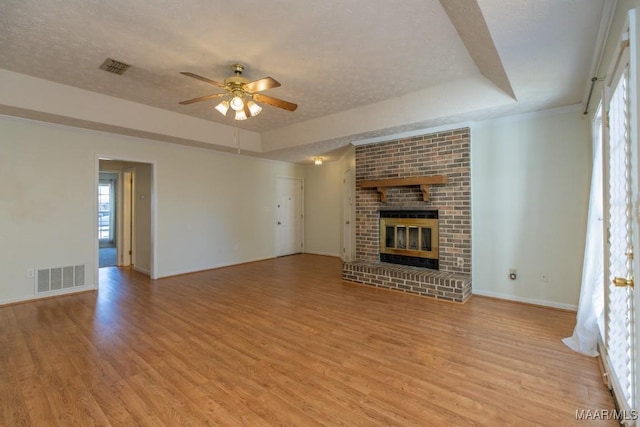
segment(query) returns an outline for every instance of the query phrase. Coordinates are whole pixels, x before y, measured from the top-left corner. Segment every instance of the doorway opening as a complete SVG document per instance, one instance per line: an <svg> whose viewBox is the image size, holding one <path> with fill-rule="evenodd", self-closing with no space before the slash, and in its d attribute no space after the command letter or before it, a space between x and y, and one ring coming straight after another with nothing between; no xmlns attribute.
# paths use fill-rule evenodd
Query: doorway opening
<svg viewBox="0 0 640 427"><path fill-rule="evenodd" d="M117 260L116 220L117 202L118 173L114 172L101 172L99 177L98 194L98 226L99 256L99 268L118 265Z"/></svg>
<svg viewBox="0 0 640 427"><path fill-rule="evenodd" d="M98 268L115 267L128 267L155 278L153 237L155 212L155 164L127 160L98 158L97 203L97 212L96 225L98 238L96 247L97 253Z"/></svg>

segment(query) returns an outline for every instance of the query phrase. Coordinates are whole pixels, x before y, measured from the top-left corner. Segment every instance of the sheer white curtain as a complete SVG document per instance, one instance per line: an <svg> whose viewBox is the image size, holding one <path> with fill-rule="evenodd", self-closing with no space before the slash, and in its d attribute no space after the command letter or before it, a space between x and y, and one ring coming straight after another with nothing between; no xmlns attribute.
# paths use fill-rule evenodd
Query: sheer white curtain
<svg viewBox="0 0 640 427"><path fill-rule="evenodd" d="M598 356L597 347L599 332L598 321L603 312L604 306L603 237L603 211L602 138L601 115L598 111L593 127L594 143L593 163L590 192L585 250L584 257L581 289L575 328L572 336L562 340L568 347L577 352L591 356Z"/></svg>

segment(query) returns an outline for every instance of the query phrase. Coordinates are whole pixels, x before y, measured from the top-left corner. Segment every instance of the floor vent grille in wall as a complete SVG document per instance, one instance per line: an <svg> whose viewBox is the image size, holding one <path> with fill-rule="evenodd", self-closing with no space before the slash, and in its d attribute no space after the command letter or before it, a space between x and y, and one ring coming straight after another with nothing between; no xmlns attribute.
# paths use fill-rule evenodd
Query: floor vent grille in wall
<svg viewBox="0 0 640 427"><path fill-rule="evenodd" d="M73 266L58 267L47 269L41 269L37 270L36 291L38 293L50 292L77 287L85 286L85 265L77 265Z"/></svg>

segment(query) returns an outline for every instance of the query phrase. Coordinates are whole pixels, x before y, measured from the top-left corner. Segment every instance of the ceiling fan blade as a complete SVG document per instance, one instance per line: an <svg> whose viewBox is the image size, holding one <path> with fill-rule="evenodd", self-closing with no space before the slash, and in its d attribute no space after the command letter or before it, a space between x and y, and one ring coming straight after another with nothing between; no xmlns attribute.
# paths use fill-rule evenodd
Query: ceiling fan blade
<svg viewBox="0 0 640 427"><path fill-rule="evenodd" d="M290 111L296 111L297 105L293 103L259 93L256 93L251 96L255 101L264 103L276 107L284 109Z"/></svg>
<svg viewBox="0 0 640 427"><path fill-rule="evenodd" d="M225 89L225 85L221 83L212 80L189 72L179 72L182 74L202 81Z"/></svg>
<svg viewBox="0 0 640 427"><path fill-rule="evenodd" d="M272 88L281 86L280 83L271 77L266 77L264 78L247 83L243 87L243 89L249 92L258 92L266 90Z"/></svg>
<svg viewBox="0 0 640 427"><path fill-rule="evenodd" d="M186 105L198 102L221 97L227 95L227 93L217 93L219 94L214 94L200 97L180 102L179 103L179 104Z"/></svg>

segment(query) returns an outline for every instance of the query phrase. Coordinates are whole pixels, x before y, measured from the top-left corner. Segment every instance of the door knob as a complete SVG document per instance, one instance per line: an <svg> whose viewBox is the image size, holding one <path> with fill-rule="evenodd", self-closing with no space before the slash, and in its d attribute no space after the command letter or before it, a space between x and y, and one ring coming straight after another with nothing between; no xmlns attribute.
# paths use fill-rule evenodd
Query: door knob
<svg viewBox="0 0 640 427"><path fill-rule="evenodd" d="M279 221L278 220L277 225L281 225L281 222Z"/></svg>
<svg viewBox="0 0 640 427"><path fill-rule="evenodd" d="M634 287L634 282L633 278L628 278L615 277L613 280L613 284L617 287L624 287L628 286L630 287Z"/></svg>

